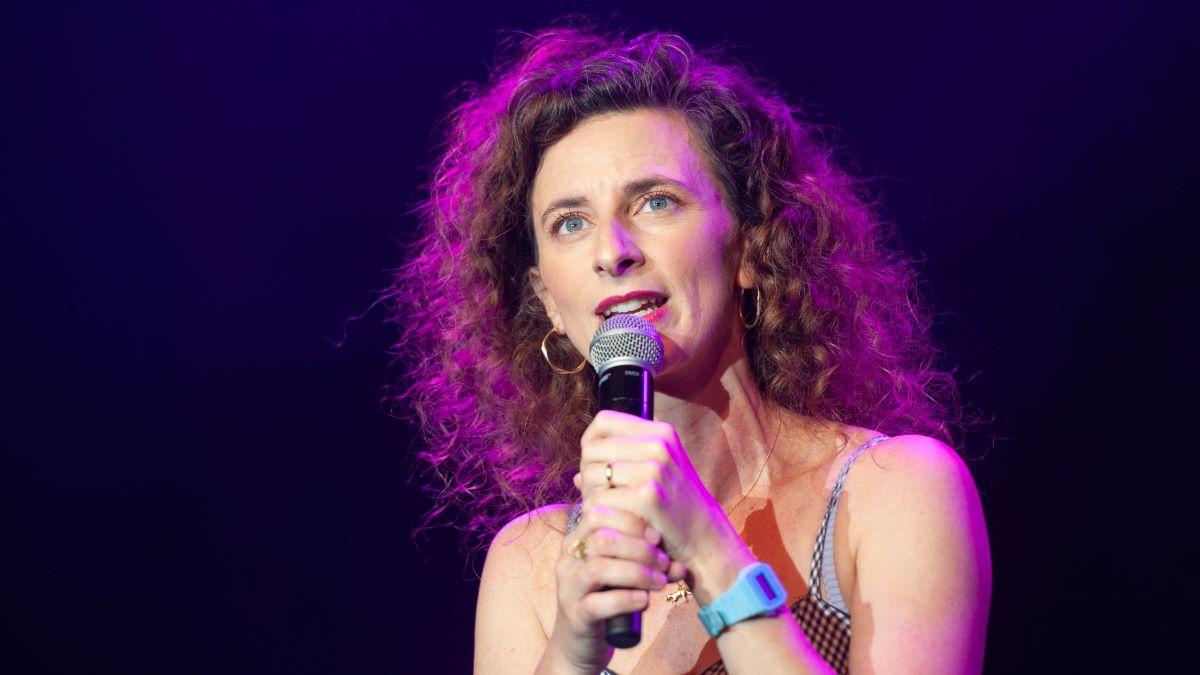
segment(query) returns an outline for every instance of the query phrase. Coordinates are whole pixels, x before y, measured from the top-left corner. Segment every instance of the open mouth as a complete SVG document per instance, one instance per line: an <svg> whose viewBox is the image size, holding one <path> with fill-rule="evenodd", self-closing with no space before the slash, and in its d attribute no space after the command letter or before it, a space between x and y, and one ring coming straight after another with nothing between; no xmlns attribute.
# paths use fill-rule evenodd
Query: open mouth
<svg viewBox="0 0 1200 675"><path fill-rule="evenodd" d="M615 304L604 311L601 315L606 319L617 314L631 314L640 316L644 316L664 305L668 299L659 297L657 298L638 298Z"/></svg>

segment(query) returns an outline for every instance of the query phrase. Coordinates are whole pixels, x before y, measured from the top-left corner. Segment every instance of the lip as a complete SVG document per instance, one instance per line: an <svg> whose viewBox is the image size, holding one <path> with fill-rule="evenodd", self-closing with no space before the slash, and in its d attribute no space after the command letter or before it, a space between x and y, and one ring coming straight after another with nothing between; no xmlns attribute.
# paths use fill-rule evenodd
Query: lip
<svg viewBox="0 0 1200 675"><path fill-rule="evenodd" d="M595 308L595 314L602 317L603 313L613 306L620 303L644 298L653 299L661 299L665 300L669 297L660 292L644 290L637 290L618 296L611 296L602 300Z"/></svg>

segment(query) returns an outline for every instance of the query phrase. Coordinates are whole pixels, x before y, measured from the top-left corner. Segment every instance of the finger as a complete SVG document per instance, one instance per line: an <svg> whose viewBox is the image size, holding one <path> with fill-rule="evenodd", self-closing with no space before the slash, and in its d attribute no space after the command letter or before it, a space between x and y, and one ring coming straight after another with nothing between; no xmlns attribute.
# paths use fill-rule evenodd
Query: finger
<svg viewBox="0 0 1200 675"><path fill-rule="evenodd" d="M563 556L556 564L556 581L560 601L571 605L588 594L613 588L623 588L647 590L659 590L665 587L668 582L668 577L664 572L650 568L632 561L602 557L591 557L582 561Z"/></svg>
<svg viewBox="0 0 1200 675"><path fill-rule="evenodd" d="M641 461L648 460L669 461L670 455L668 440L658 436L648 435L625 435L581 440L581 452L580 463L581 467L591 463L600 463L602 466L609 461Z"/></svg>
<svg viewBox="0 0 1200 675"><path fill-rule="evenodd" d="M666 463L653 459L639 461L619 461L589 462L583 465L577 486L585 494L593 490L636 485L649 481L660 481L666 471Z"/></svg>
<svg viewBox="0 0 1200 675"><path fill-rule="evenodd" d="M591 491L583 502L586 508L593 509L604 508L628 512L643 519L649 524L656 523L663 504L666 500L662 485L656 482L644 482L637 485L616 487L611 489L595 490Z"/></svg>
<svg viewBox="0 0 1200 675"><path fill-rule="evenodd" d="M584 593L597 591L608 587L658 590L666 586L668 576L663 572L648 567L635 561L604 557L589 557L575 575L574 587Z"/></svg>
<svg viewBox="0 0 1200 675"><path fill-rule="evenodd" d="M667 555L640 535L629 535L607 529L600 529L587 535L588 558L599 556L632 561L659 572L666 572L670 564L670 560Z"/></svg>
<svg viewBox="0 0 1200 675"><path fill-rule="evenodd" d="M587 594L582 598L580 606L583 611L590 619L598 621L620 615L643 611L649 606L649 592L645 590L617 588Z"/></svg>
<svg viewBox="0 0 1200 675"><path fill-rule="evenodd" d="M581 440L585 441L613 436L640 436L644 435L665 438L670 438L676 436L674 427L668 423L642 419L641 417L611 410L604 410L598 412L592 422L585 431Z"/></svg>
<svg viewBox="0 0 1200 675"><path fill-rule="evenodd" d="M634 536L645 538L647 525L642 518L631 512L613 508L607 505L599 505L585 499L585 503L581 506L579 520L573 533L576 536L586 536L595 531L602 529L608 529Z"/></svg>

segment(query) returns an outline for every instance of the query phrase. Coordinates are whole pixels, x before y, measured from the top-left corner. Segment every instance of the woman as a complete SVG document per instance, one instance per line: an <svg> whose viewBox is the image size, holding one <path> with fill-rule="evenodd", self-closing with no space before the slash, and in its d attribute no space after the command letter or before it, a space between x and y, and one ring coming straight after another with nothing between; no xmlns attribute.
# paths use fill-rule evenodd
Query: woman
<svg viewBox="0 0 1200 675"><path fill-rule="evenodd" d="M496 533L488 552L477 609L476 672L944 672L980 671L990 591L990 563L982 515L972 479L957 455L939 440L952 420L954 383L933 366L925 316L915 301L911 273L881 243L883 234L854 181L830 163L827 150L781 98L737 68L697 53L675 34L649 34L630 39L574 29L553 29L528 37L495 77L456 110L424 211L425 234L395 282L406 326L400 345L413 359L411 399L429 441L424 457L441 481L439 509L459 507L475 535ZM665 366L655 381L655 421L596 409L594 372L582 356L599 324L611 313L638 313L656 326L665 346ZM632 649L613 650L605 641L605 618L643 611L643 639ZM756 582L767 594L749 602Z"/></svg>

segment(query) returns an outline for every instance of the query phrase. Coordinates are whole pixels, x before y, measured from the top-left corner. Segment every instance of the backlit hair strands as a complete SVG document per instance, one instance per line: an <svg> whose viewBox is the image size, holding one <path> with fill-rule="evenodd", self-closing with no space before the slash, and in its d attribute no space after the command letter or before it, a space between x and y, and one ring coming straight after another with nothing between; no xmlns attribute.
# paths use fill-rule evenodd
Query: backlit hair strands
<svg viewBox="0 0 1200 675"><path fill-rule="evenodd" d="M910 266L886 247L887 228L873 213L863 186L835 166L815 130L771 88L714 53L697 53L680 35L652 32L631 38L576 28L552 28L520 39L486 85L475 88L449 117L443 147L420 210L421 230L387 295L400 334L394 349L407 374L398 397L414 410L426 443L419 455L428 469L436 504L427 521L454 520L467 532L467 548L479 549L500 526L533 507L575 499L570 478L577 469L580 436L596 411L593 371L563 377L548 370L539 348L550 324L526 277L536 258L527 203L541 154L585 118L648 107L675 111L685 119L735 217L764 300L761 321L745 338L756 380L770 401L803 415L873 428L886 434L923 433L948 439L958 415L954 380L939 368ZM574 362L563 341L554 341L556 363Z"/></svg>

